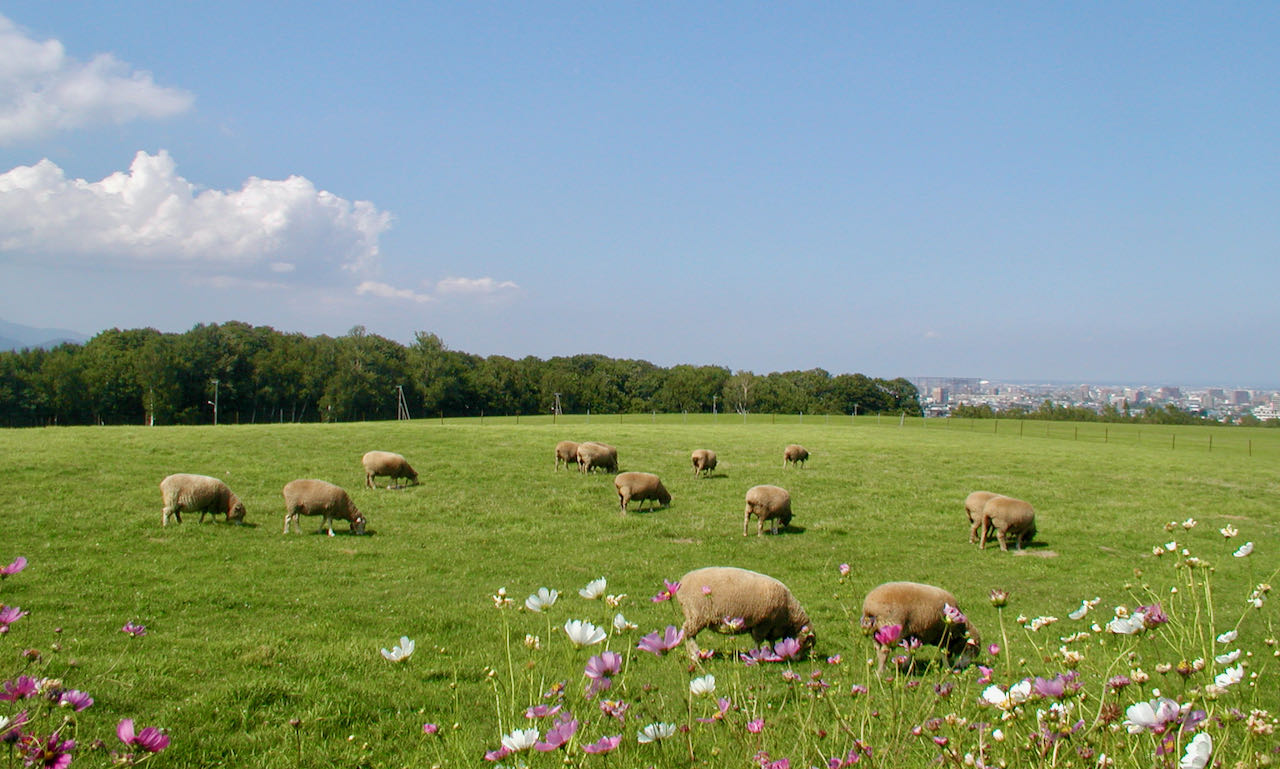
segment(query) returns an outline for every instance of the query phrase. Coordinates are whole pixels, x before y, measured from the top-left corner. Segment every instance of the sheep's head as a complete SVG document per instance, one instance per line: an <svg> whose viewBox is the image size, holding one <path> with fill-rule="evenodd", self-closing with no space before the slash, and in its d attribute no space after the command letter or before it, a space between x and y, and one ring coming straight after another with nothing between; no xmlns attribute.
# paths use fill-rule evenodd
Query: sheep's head
<svg viewBox="0 0 1280 769"><path fill-rule="evenodd" d="M362 535L365 533L366 519L359 511L353 511L351 522L351 529L354 534L358 535Z"/></svg>
<svg viewBox="0 0 1280 769"><path fill-rule="evenodd" d="M419 478L418 473L410 469L407 476L412 483L416 485L419 484Z"/></svg>
<svg viewBox="0 0 1280 769"><path fill-rule="evenodd" d="M662 505L666 505L670 503L672 498L669 492L661 485L659 485L658 492L658 500Z"/></svg>
<svg viewBox="0 0 1280 769"><path fill-rule="evenodd" d="M860 626L862 633L866 636L872 635L876 629L875 617L865 614L861 617Z"/></svg>
<svg viewBox="0 0 1280 769"><path fill-rule="evenodd" d="M790 525L793 515L793 514L788 508L779 518L780 522L783 527L786 527Z"/></svg>
<svg viewBox="0 0 1280 769"><path fill-rule="evenodd" d="M228 516L229 520L233 520L239 522L243 522L246 512L245 506L239 499L235 499Z"/></svg>
<svg viewBox="0 0 1280 769"><path fill-rule="evenodd" d="M811 626L806 624L800 628L797 639L800 643L802 656L807 656L808 652L816 645L816 636Z"/></svg>

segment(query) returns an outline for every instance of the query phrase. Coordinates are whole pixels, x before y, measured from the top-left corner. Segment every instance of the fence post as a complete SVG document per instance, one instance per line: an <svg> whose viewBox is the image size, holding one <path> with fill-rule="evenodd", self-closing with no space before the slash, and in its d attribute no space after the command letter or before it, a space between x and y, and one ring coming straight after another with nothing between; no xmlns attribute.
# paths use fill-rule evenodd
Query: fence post
<svg viewBox="0 0 1280 769"><path fill-rule="evenodd" d="M1176 433L1171 435L1171 450L1176 450Z"/></svg>
<svg viewBox="0 0 1280 769"><path fill-rule="evenodd" d="M1252 457L1252 441L1253 440L1249 439L1248 444L1248 455Z"/></svg>
<svg viewBox="0 0 1280 769"><path fill-rule="evenodd" d="M1212 434L1210 435L1209 436L1208 446L1208 450L1211 454L1212 451L1213 445L1213 438Z"/></svg>
<svg viewBox="0 0 1280 769"><path fill-rule="evenodd" d="M999 422L997 417L994 421L993 430L993 434L999 433L998 432L998 426Z"/></svg>
<svg viewBox="0 0 1280 769"><path fill-rule="evenodd" d="M1109 427L1104 427L1104 444L1109 442Z"/></svg>
<svg viewBox="0 0 1280 769"><path fill-rule="evenodd" d="M1019 437L1023 436L1024 423L1021 419L1019 422Z"/></svg>

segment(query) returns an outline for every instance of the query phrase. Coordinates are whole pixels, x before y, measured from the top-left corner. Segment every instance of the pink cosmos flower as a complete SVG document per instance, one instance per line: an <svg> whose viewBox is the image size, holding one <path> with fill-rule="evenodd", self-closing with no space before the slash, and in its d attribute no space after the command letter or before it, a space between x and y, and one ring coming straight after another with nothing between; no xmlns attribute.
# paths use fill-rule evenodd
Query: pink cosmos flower
<svg viewBox="0 0 1280 769"><path fill-rule="evenodd" d="M434 735L438 733L439 729L438 724L432 723L425 723L423 726L423 730L424 734L430 735Z"/></svg>
<svg viewBox="0 0 1280 769"><path fill-rule="evenodd" d="M129 635L133 637L140 637L146 635L147 631L145 626L129 621L121 628L121 632Z"/></svg>
<svg viewBox="0 0 1280 769"><path fill-rule="evenodd" d="M31 734L26 735L22 740L21 749L25 755L24 760L28 767L40 767L44 769L64 769L70 765L72 761L71 751L75 748L75 740L62 740L56 732L43 739Z"/></svg>
<svg viewBox="0 0 1280 769"><path fill-rule="evenodd" d="M745 724L749 733L758 734L763 730L765 723L763 718L757 718Z"/></svg>
<svg viewBox="0 0 1280 769"><path fill-rule="evenodd" d="M1001 650L1000 644L995 643L990 643L987 650L990 656L995 657L999 655Z"/></svg>
<svg viewBox="0 0 1280 769"><path fill-rule="evenodd" d="M602 700L600 703L600 708L603 713L618 720L621 723L625 723L625 715L631 704L618 700Z"/></svg>
<svg viewBox="0 0 1280 769"><path fill-rule="evenodd" d="M899 639L902 629L902 625L897 624L883 626L876 630L873 637L876 643L885 646L891 646Z"/></svg>
<svg viewBox="0 0 1280 769"><path fill-rule="evenodd" d="M0 701L15 701L32 697L38 693L38 681L28 676L21 675L10 681L4 681L3 690L0 694Z"/></svg>
<svg viewBox="0 0 1280 769"><path fill-rule="evenodd" d="M998 608L1004 607L1007 603L1010 594L1007 591L999 589L990 589L989 596L992 605Z"/></svg>
<svg viewBox="0 0 1280 769"><path fill-rule="evenodd" d="M840 576L847 576L850 572L850 565L847 563L841 563L838 568Z"/></svg>
<svg viewBox="0 0 1280 769"><path fill-rule="evenodd" d="M782 660L790 659L799 655L802 651L800 643L795 638L785 638L774 644L774 653Z"/></svg>
<svg viewBox="0 0 1280 769"><path fill-rule="evenodd" d="M135 734L133 720L127 718L120 721L117 727L117 737L127 745L135 745L148 753L157 753L168 747L171 739L156 727L146 727Z"/></svg>
<svg viewBox="0 0 1280 769"><path fill-rule="evenodd" d="M0 634L8 633L10 625L28 614L29 612L21 611L20 607L14 606L11 607L0 604Z"/></svg>
<svg viewBox="0 0 1280 769"><path fill-rule="evenodd" d="M484 755L485 760L496 762L504 758L512 752L504 746L500 746L498 749L486 752Z"/></svg>
<svg viewBox="0 0 1280 769"><path fill-rule="evenodd" d="M534 749L540 752L548 752L563 747L576 732L579 725L578 721L570 718L558 721L547 733L545 740L534 743Z"/></svg>
<svg viewBox="0 0 1280 769"><path fill-rule="evenodd" d="M743 663L748 666L753 666L762 662L777 662L783 660L770 647L762 647L749 650L740 654L740 658Z"/></svg>
<svg viewBox="0 0 1280 769"><path fill-rule="evenodd" d="M59 706L67 706L72 708L76 712L80 712L93 705L94 701L92 697L86 693L78 690L68 690L61 693L58 702Z"/></svg>
<svg viewBox="0 0 1280 769"><path fill-rule="evenodd" d="M944 603L943 612L943 617L945 623L952 624L967 624L967 616L957 607Z"/></svg>
<svg viewBox="0 0 1280 769"><path fill-rule="evenodd" d="M618 652L606 651L598 655L592 656L586 664L585 675L596 679L614 675L620 672L622 661L622 657Z"/></svg>
<svg viewBox="0 0 1280 769"><path fill-rule="evenodd" d="M827 663L833 665L837 665L842 662L842 658L840 654L835 654L827 657Z"/></svg>
<svg viewBox="0 0 1280 769"><path fill-rule="evenodd" d="M851 688L851 695L867 694L869 690L865 685L858 684L854 684Z"/></svg>
<svg viewBox="0 0 1280 769"><path fill-rule="evenodd" d="M994 672L992 668L980 665L979 664L978 669L980 674L977 683L980 685L984 685L988 684L992 681Z"/></svg>
<svg viewBox="0 0 1280 769"><path fill-rule="evenodd" d="M650 599L653 602L660 602L669 600L674 598L681 586L679 582L672 582L664 580L664 589Z"/></svg>
<svg viewBox="0 0 1280 769"><path fill-rule="evenodd" d="M696 720L703 723L713 723L723 719L731 707L731 699L722 697L717 699L718 711L708 718L699 717Z"/></svg>
<svg viewBox="0 0 1280 769"><path fill-rule="evenodd" d="M554 715L560 711L562 706L558 705L551 707L541 704L527 708L525 715L527 719L541 718Z"/></svg>
<svg viewBox="0 0 1280 769"><path fill-rule="evenodd" d="M617 748L621 742L621 735L606 736L594 743L582 745L582 750L587 753L594 754L601 754L610 752Z"/></svg>
<svg viewBox="0 0 1280 769"><path fill-rule="evenodd" d="M684 633L682 629L678 629L673 625L668 625L661 637L656 630L645 636L639 641L637 648L661 656L671 649L679 645L684 640Z"/></svg>
<svg viewBox="0 0 1280 769"><path fill-rule="evenodd" d="M3 579L12 574L20 573L26 567L28 562L25 557L19 556L12 562L4 567L0 567L0 579Z"/></svg>

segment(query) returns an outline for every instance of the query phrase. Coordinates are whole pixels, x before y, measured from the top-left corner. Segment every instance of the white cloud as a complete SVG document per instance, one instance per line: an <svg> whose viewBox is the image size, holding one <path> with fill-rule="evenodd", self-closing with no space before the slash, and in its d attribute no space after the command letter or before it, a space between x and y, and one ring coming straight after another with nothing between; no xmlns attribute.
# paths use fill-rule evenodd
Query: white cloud
<svg viewBox="0 0 1280 769"><path fill-rule="evenodd" d="M190 109L195 97L186 91L156 85L150 73L135 69L110 54L100 54L85 62L67 56L61 43L57 40L37 41L28 36L8 19L0 14L0 144L41 137L57 131L99 124L118 124L144 118L165 118Z"/></svg>
<svg viewBox="0 0 1280 769"><path fill-rule="evenodd" d="M177 174L174 160L163 150L154 156L139 151L127 172L117 172L97 182L67 178L60 168L47 159L0 174L0 252L26 253L47 260L106 260L209 267L218 271L263 269L278 274L296 271L301 277L324 280L339 270L361 275L375 272L379 262L378 237L390 227L391 216L366 201L351 202L316 187L305 177L292 176L284 180L248 179L239 191L197 190L196 186Z"/></svg>
<svg viewBox="0 0 1280 769"><path fill-rule="evenodd" d="M388 284L374 281L364 281L357 286L356 291L357 295L369 295L382 298L404 299L420 303L427 303L435 300L433 296L416 292L410 289L399 289Z"/></svg>
<svg viewBox="0 0 1280 769"><path fill-rule="evenodd" d="M489 277L475 279L456 277L451 277L438 281L436 289L439 294L454 294L489 295L505 290L515 290L519 287L512 281L498 282Z"/></svg>

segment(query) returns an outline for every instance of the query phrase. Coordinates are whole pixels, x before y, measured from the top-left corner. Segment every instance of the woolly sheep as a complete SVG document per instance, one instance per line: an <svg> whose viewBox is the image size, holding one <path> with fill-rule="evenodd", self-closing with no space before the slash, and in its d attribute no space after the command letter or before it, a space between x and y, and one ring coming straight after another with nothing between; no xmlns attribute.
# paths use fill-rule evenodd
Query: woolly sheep
<svg viewBox="0 0 1280 769"><path fill-rule="evenodd" d="M952 593L934 586L910 582L891 582L880 585L869 592L863 602L861 624L864 634L872 635L882 628L891 625L901 625L901 634L889 644L877 643L878 673L882 673L885 663L898 639L917 639L921 644L938 646L948 665L953 665L952 657L959 655L954 665L959 670L971 664L981 641L978 632L966 618L962 622L949 623L944 616L944 606L949 605L959 611L958 603Z"/></svg>
<svg viewBox="0 0 1280 769"><path fill-rule="evenodd" d="M181 512L200 512L200 523L207 513L213 515L224 512L227 521L244 522L245 506L223 481L215 477L193 474L180 473L169 475L160 482L163 502L162 515L162 526L166 526L171 515L181 524Z"/></svg>
<svg viewBox="0 0 1280 769"><path fill-rule="evenodd" d="M581 472L586 473L593 469L598 468L616 473L618 469L617 449L610 445L597 442L585 442L579 444L576 458Z"/></svg>
<svg viewBox="0 0 1280 769"><path fill-rule="evenodd" d="M300 534L302 529L298 519L299 515L323 515L322 530L326 529L330 537L334 536L332 522L335 518L349 520L351 534L364 534L366 519L358 510L346 492L341 488L325 481L312 479L293 480L282 488L286 509L284 521L284 533L288 535L291 522L295 524Z"/></svg>
<svg viewBox="0 0 1280 769"><path fill-rule="evenodd" d="M979 520L983 509L987 501L994 497L999 495L992 492L984 491L974 491L967 496L964 503L964 507L969 521L972 524ZM971 543L976 541L976 534L971 534Z"/></svg>
<svg viewBox="0 0 1280 769"><path fill-rule="evenodd" d="M558 443L555 448L555 468L559 471L562 461L566 470L571 462L577 464L577 453L579 446L577 442L565 440Z"/></svg>
<svg viewBox="0 0 1280 769"><path fill-rule="evenodd" d="M375 477L380 476L390 477L394 484L401 478L408 478L415 486L418 482L418 475L401 454L383 451L370 451L363 455L362 462L366 476L366 487L375 488Z"/></svg>
<svg viewBox="0 0 1280 769"><path fill-rule="evenodd" d="M670 503L671 496L666 489L657 475L645 472L625 472L616 476L614 482L620 501L621 511L625 513L628 502L634 500L638 502L638 511L645 500L650 501L650 510L652 510L654 500L664 506Z"/></svg>
<svg viewBox="0 0 1280 769"><path fill-rule="evenodd" d="M743 536L747 536L749 519L754 515L757 520L757 536L762 534L765 521L772 521L772 533L776 535L779 529L779 522L784 527L789 525L792 519L791 500L789 492L779 487L770 485L757 485L747 491L745 497L746 503L743 528Z"/></svg>
<svg viewBox="0 0 1280 769"><path fill-rule="evenodd" d="M775 578L756 572L734 567L706 567L689 572L680 579L681 589L675 594L684 615L683 630L690 659L697 660L699 652L695 639L698 633L707 628L722 634L750 633L756 644L792 637L801 643L802 653L807 653L815 644L816 638L808 616L787 587Z"/></svg>
<svg viewBox="0 0 1280 769"><path fill-rule="evenodd" d="M809 452L802 446L795 444L791 444L786 447L784 451L784 468L789 464L795 464L802 465L809 457Z"/></svg>
<svg viewBox="0 0 1280 769"><path fill-rule="evenodd" d="M708 474L716 468L718 460L715 452L707 449L697 449L692 452L691 459L695 477Z"/></svg>
<svg viewBox="0 0 1280 769"><path fill-rule="evenodd" d="M1008 551L1008 538L1012 537L1018 549L1022 549L1023 543L1031 541L1036 533L1035 514L1031 505L1025 501L1003 496L993 496L984 506L980 518L974 522L971 528L971 542L980 527L980 548L984 550L990 531L994 529L1002 551Z"/></svg>

